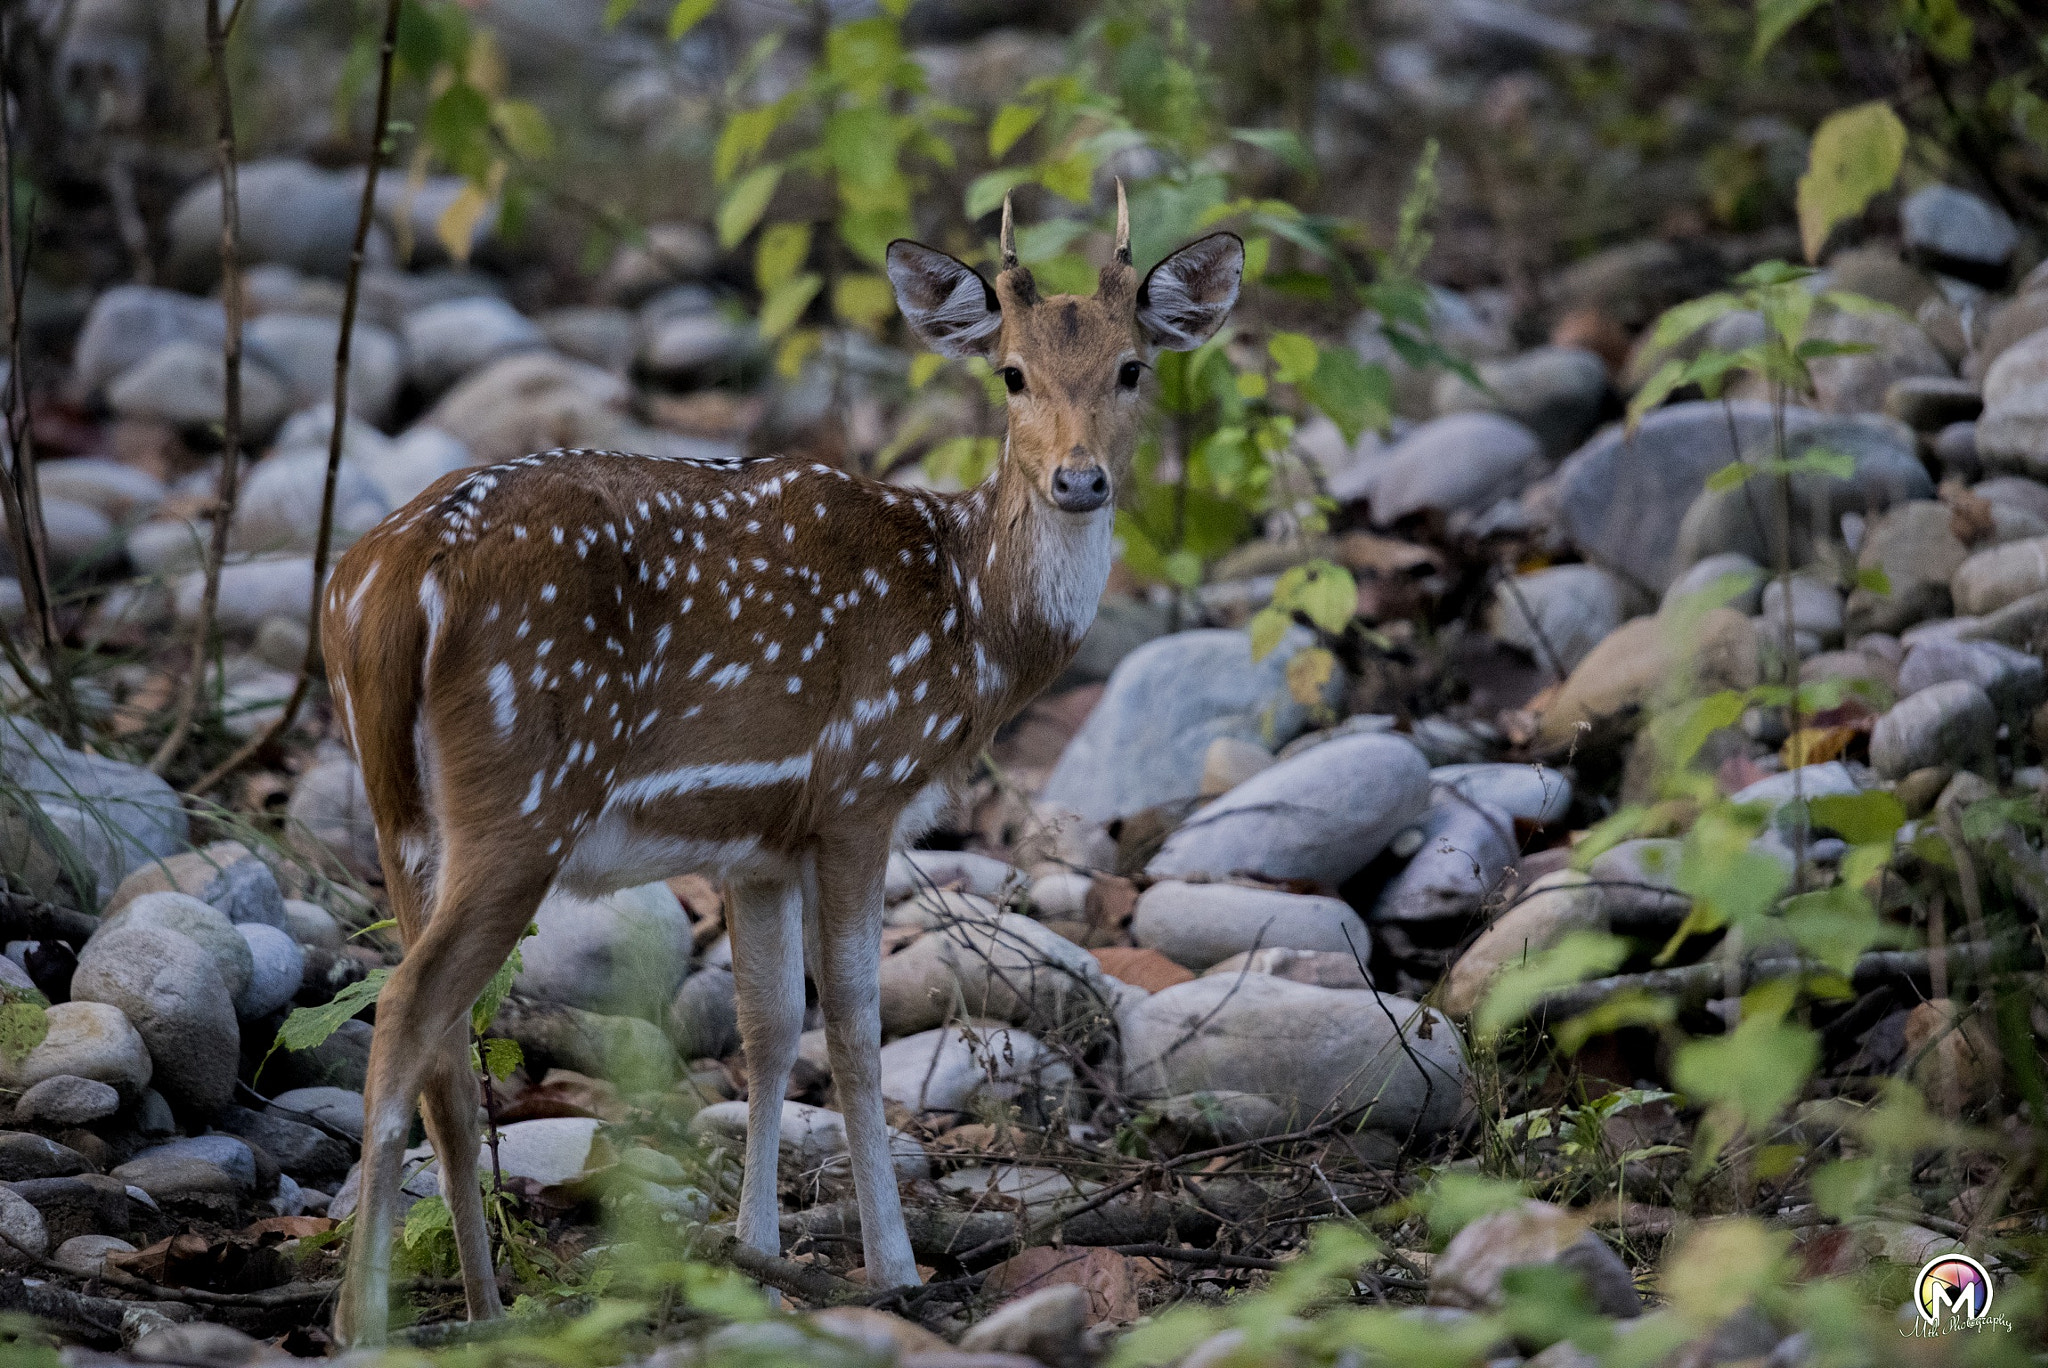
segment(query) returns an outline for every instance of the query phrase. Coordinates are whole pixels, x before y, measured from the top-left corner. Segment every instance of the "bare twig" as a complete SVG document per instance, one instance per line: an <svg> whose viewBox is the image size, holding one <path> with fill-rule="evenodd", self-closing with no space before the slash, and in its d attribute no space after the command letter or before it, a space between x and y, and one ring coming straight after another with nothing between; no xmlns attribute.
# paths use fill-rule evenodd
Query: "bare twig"
<svg viewBox="0 0 2048 1368"><path fill-rule="evenodd" d="M205 12L206 38L216 115L216 159L221 189L220 249L225 327L223 346L224 375L222 464L188 674L184 680L170 730L149 764L154 773L163 773L185 744L194 723L216 623L219 592L229 536L239 497L242 432L242 394L243 286L239 254L239 214L236 136L226 50L227 37L219 0L207 0Z"/></svg>
<svg viewBox="0 0 2048 1368"><path fill-rule="evenodd" d="M375 215L375 192L388 130L395 51L401 0L388 0L379 54L379 78L366 169L345 285L336 351L332 396L333 417L314 554L307 643L294 685L280 716L192 785L190 793L202 794L283 736L293 724L308 695L320 652L320 606L330 555L340 465L348 416L348 380L354 327L369 233Z"/></svg>
<svg viewBox="0 0 2048 1368"><path fill-rule="evenodd" d="M9 365L5 403L5 420L9 462L5 480L0 483L10 535L30 617L39 637L48 683L37 682L19 657L9 636L6 653L25 685L53 710L66 745L79 744L79 721L64 660L49 579L46 531L39 488L27 379L27 359L23 345L23 298L26 270L26 251L17 267L12 126L6 116L7 92L0 88L0 270L5 270ZM0 70L9 69L14 25L0 24Z"/></svg>

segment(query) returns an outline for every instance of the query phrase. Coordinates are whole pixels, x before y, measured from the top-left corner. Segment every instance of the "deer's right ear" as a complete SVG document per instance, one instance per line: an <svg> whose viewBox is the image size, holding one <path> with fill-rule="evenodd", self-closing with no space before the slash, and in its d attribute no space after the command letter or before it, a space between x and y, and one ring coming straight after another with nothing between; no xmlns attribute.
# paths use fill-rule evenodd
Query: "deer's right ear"
<svg viewBox="0 0 2048 1368"><path fill-rule="evenodd" d="M999 332L1002 319L995 290L973 268L945 253L905 239L897 239L887 249L886 266L900 308L915 335L932 351L954 359L985 354Z"/></svg>

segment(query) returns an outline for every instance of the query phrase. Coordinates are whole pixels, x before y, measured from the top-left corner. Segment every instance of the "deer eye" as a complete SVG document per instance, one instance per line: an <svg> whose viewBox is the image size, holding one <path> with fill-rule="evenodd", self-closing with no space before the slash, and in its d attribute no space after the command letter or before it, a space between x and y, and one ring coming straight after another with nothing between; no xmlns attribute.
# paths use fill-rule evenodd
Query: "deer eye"
<svg viewBox="0 0 2048 1368"><path fill-rule="evenodd" d="M1120 366L1118 374L1118 382L1121 387L1127 389L1135 389L1138 385L1142 369L1141 364L1135 360L1127 360Z"/></svg>
<svg viewBox="0 0 2048 1368"><path fill-rule="evenodd" d="M1009 366L1001 369L999 373L1009 393L1014 394L1021 393L1025 387L1025 378L1020 368Z"/></svg>

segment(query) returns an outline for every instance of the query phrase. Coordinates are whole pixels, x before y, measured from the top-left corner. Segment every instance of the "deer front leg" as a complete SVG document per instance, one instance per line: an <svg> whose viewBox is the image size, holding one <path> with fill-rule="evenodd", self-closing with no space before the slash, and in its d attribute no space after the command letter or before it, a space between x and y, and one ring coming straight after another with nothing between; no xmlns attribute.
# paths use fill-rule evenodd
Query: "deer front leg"
<svg viewBox="0 0 2048 1368"><path fill-rule="evenodd" d="M743 1244L771 1256L780 1254L779 1209L777 1190L780 1122L785 1093L798 1050L804 1012L801 891L796 881L734 883L733 965L738 1014L748 1075L748 1129L738 1235Z"/></svg>
<svg viewBox="0 0 2048 1368"><path fill-rule="evenodd" d="M868 1285L877 1288L911 1285L921 1282L905 1227L880 1090L879 1050L881 1038L879 972L884 880L889 843L887 829L821 842L816 866L818 954L813 973L818 981L835 1091L844 1120L859 1212Z"/></svg>

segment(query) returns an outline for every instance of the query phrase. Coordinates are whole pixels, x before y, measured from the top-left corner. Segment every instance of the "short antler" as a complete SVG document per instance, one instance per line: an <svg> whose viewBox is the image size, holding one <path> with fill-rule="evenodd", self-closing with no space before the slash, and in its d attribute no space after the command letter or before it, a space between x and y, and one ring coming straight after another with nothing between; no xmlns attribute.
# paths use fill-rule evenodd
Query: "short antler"
<svg viewBox="0 0 2048 1368"><path fill-rule="evenodd" d="M1127 266L1132 264L1130 241L1129 209L1124 184L1120 177L1115 180L1117 203L1117 214L1114 253L1114 260Z"/></svg>
<svg viewBox="0 0 2048 1368"><path fill-rule="evenodd" d="M1017 268L1019 264L1015 243L1011 197L1006 193L1002 205L999 244L1001 269L1005 271Z"/></svg>

